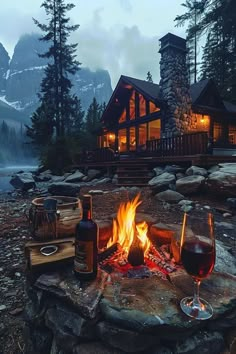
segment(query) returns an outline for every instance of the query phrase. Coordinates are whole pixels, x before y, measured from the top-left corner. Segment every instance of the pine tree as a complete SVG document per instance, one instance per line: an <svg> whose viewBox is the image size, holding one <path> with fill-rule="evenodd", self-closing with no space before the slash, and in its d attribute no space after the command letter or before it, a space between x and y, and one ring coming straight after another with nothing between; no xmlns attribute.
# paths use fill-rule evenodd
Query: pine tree
<svg viewBox="0 0 236 354"><path fill-rule="evenodd" d="M77 44L68 44L68 40L70 33L78 29L79 25L69 25L69 18L65 16L67 12L72 9L75 5L71 4L65 4L65 0L45 0L41 5L45 10L48 20L48 24L42 24L34 18L35 24L46 34L39 39L50 44L47 51L39 56L50 60L46 68L44 77L41 84L41 91L39 95L42 108L33 115L34 122L33 131L38 126L42 127L47 119L50 127L55 126L57 139L65 136L68 129L67 125L71 125L70 121L75 113L72 108L74 103L70 92L72 85L69 76L77 71L80 63L75 58L75 53ZM45 111L51 114L43 117ZM35 121L42 118L42 124ZM35 131L34 135L40 135ZM47 138L50 135L46 131Z"/></svg>
<svg viewBox="0 0 236 354"><path fill-rule="evenodd" d="M75 136L80 137L84 130L84 117L85 113L82 109L81 100L77 97L75 96L73 100L73 107L74 115L73 120L71 120L68 134L77 137Z"/></svg>
<svg viewBox="0 0 236 354"><path fill-rule="evenodd" d="M175 21L177 22L177 26L181 26L188 22L187 37L187 47L188 51L187 60L187 64L189 72L189 78L190 82L197 82L198 66L198 57L199 51L198 44L200 36L201 30L199 25L204 9L204 4L205 0L187 0L182 4L186 9L187 11L184 15L176 16Z"/></svg>
<svg viewBox="0 0 236 354"><path fill-rule="evenodd" d="M186 22L189 24L188 31L188 39L193 38L197 31L198 38L204 34L207 34L207 39L204 47L202 61L201 70L202 74L201 78L213 78L217 84L221 95L226 99L228 99L233 102L236 102L236 25L236 4L235 0L186 0L185 4L183 4L187 9L186 13L180 16L177 16L178 26ZM194 2L197 6L197 15L199 16L195 24L194 22L194 12L192 11Z"/></svg>
<svg viewBox="0 0 236 354"><path fill-rule="evenodd" d="M96 137L97 132L101 127L101 117L103 112L105 108L105 104L101 105L99 105L95 97L94 97L92 102L89 107L85 118L85 131L87 138L87 143L86 141L87 148L91 150L92 149L96 148L97 144L97 135Z"/></svg>

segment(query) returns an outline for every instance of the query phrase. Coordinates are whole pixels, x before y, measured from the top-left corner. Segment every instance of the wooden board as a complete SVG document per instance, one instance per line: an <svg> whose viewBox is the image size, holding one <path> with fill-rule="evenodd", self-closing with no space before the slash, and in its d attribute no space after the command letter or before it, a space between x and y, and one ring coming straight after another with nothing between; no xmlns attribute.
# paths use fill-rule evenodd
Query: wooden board
<svg viewBox="0 0 236 354"><path fill-rule="evenodd" d="M74 257L75 252L74 243L74 237L69 238L59 239L45 242L29 241L25 246L25 254L27 262L27 267L30 269L42 267L47 268L47 266L58 263L62 264L61 263L72 260ZM54 254L46 256L42 254L40 250L41 248L50 245L54 245L58 247L58 250Z"/></svg>

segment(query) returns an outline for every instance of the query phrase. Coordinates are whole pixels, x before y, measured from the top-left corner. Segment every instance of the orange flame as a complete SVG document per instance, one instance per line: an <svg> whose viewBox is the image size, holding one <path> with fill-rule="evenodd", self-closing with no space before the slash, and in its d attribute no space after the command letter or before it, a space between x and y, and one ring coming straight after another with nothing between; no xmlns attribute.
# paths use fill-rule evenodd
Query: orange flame
<svg viewBox="0 0 236 354"><path fill-rule="evenodd" d="M136 224L135 223L136 208L143 202L139 200L141 194L138 194L134 199L126 203L121 203L118 210L116 219L113 219L113 235L108 242L107 247L109 247L113 244L118 242L123 249L128 254L130 248L136 237L137 237L144 251L144 256L150 248L150 242L147 236L148 228L148 224L144 221L140 223Z"/></svg>

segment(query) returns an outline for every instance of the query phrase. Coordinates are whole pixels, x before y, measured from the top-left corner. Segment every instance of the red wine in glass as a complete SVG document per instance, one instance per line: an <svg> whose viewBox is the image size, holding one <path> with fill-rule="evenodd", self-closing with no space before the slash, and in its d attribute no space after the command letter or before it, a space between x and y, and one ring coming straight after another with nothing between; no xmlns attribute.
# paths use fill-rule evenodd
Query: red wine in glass
<svg viewBox="0 0 236 354"><path fill-rule="evenodd" d="M205 300L199 297L199 289L202 278L203 279L210 275L214 267L215 261L215 243L213 223L213 215L210 213L202 213L202 215L186 214L185 212L184 216L181 235L181 242L180 246L181 250L181 259L183 266L188 274L193 278L194 284L194 297L187 297L181 300L180 306L184 313L193 318L203 320L210 318L213 314L213 310L210 304Z"/></svg>
<svg viewBox="0 0 236 354"><path fill-rule="evenodd" d="M183 265L188 274L197 279L202 279L208 276L212 271L214 267L215 259L215 251L213 245L203 241L189 240L184 243L182 248L181 257Z"/></svg>

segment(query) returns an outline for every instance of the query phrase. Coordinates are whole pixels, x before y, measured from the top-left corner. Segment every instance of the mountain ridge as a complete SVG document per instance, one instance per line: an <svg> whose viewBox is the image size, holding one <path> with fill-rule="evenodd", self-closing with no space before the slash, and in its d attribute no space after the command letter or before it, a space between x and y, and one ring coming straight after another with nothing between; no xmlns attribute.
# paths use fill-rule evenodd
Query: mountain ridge
<svg viewBox="0 0 236 354"><path fill-rule="evenodd" d="M30 117L39 105L38 93L40 92L40 84L44 74L44 70L47 64L47 60L38 56L39 53L44 53L48 47L44 42L39 40L39 35L35 33L30 34L26 34L20 38L16 45L11 60L3 45L0 42L0 91L1 95L0 100L10 107L4 106L6 110L9 107L15 110L16 118L30 123ZM86 111L95 96L99 103L108 102L112 93L111 80L108 70L100 69L93 71L86 67L81 67L75 75L71 76L72 86L72 94L76 94L81 101L82 109ZM0 121L4 119L5 111L2 111L2 105L0 105ZM22 114L17 115L17 111Z"/></svg>

